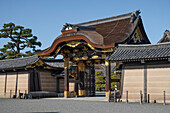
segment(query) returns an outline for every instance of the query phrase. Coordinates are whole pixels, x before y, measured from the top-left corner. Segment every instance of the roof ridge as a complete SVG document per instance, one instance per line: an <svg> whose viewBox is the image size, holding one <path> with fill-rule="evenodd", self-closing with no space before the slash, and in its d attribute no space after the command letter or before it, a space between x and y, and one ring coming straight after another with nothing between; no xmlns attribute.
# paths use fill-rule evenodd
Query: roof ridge
<svg viewBox="0 0 170 113"><path fill-rule="evenodd" d="M111 16L111 17L102 18L102 19L96 19L96 20L88 21L88 22L78 23L78 24L74 24L74 25L86 26L86 25L89 26L89 24L94 24L95 26L96 24L93 23L96 23L97 22L99 24L99 22L101 22L101 21L112 20L112 21L109 22L115 21L119 19L125 19L125 18L130 18L132 13L136 12L136 11L130 12L131 13L121 14L121 15L117 15L117 16ZM118 19L115 18L118 18ZM138 10L137 10L138 11ZM122 18L121 18L122 17ZM123 17L124 17L124 18ZM112 19L113 19L113 20ZM115 20L114 20L115 19Z"/></svg>
<svg viewBox="0 0 170 113"><path fill-rule="evenodd" d="M33 55L31 56L20 58L10 59L0 60L0 62L7 61L11 61L23 59L27 59L31 57L37 57L38 59L38 56L37 55Z"/></svg>
<svg viewBox="0 0 170 113"><path fill-rule="evenodd" d="M156 46L161 45L159 46L164 45L170 45L170 42L164 42L164 43L150 44L137 44L139 45L133 44L118 44L118 47L139 47L152 46Z"/></svg>

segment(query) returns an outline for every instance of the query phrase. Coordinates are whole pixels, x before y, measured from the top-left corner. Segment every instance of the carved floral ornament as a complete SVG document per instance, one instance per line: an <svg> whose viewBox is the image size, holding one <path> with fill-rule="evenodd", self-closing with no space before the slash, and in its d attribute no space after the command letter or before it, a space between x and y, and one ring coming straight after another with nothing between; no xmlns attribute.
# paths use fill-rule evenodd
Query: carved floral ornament
<svg viewBox="0 0 170 113"><path fill-rule="evenodd" d="M95 48L91 45L88 43L82 42L79 40L76 40L72 41L68 42L67 41L66 46L73 48L74 48L73 51L74 52L78 52L79 51L76 47L82 44L86 44L90 49L98 52L113 52L115 48L111 48L101 49ZM61 53L62 55L63 51L61 51L63 49L61 48L65 46L60 47L62 46L58 46L58 47L55 52L57 55L60 51ZM87 51L89 49L85 46L83 46L82 50L85 51ZM64 50L64 53L68 53L69 52L65 52L69 50Z"/></svg>

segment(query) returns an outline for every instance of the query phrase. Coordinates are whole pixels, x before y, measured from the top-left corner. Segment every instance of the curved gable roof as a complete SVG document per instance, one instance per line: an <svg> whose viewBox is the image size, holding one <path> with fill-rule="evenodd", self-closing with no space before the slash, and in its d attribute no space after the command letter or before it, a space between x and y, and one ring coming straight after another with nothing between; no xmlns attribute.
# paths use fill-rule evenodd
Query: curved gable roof
<svg viewBox="0 0 170 113"><path fill-rule="evenodd" d="M140 12L138 10L127 14L116 16L108 18L102 19L97 20L73 25L70 25L69 27L71 26L75 28L76 28L80 27L85 28L86 25L88 29L90 27L95 27L96 29L95 31L83 30L77 30L77 29L73 32L67 32L61 35L56 38L51 46L51 47L48 48L40 52L35 53L39 56L47 55L55 51L57 45L63 42L74 40L78 40L80 39L84 40L94 47L97 48L107 48L114 47L115 45L115 43L124 43L133 33L137 27L139 25L140 28L143 34L144 34L145 42L143 43L150 43L144 30L143 25L140 25L138 24L142 24L142 21L139 15ZM65 29L67 26L64 26Z"/></svg>
<svg viewBox="0 0 170 113"><path fill-rule="evenodd" d="M170 31L169 30L165 30L163 37L157 42L159 43L170 42Z"/></svg>
<svg viewBox="0 0 170 113"><path fill-rule="evenodd" d="M146 42L143 43L150 43L150 42L144 30L142 20L140 16L139 15L139 10L138 10L130 13L129 13L117 16L115 16L107 18L91 21L77 24L75 25L85 26L89 26L96 27L96 32L97 32L103 36L104 45L107 45L115 43L121 43L127 40L132 34L138 25L139 25L140 29L144 36Z"/></svg>

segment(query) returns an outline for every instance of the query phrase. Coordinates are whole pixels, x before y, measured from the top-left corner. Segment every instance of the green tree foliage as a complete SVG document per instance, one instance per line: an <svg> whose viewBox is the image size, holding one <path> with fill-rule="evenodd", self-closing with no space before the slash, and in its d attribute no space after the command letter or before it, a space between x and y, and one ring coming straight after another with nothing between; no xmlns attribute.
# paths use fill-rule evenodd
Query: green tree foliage
<svg viewBox="0 0 170 113"><path fill-rule="evenodd" d="M100 90L103 89L105 90L105 86L106 82L104 75L105 74L101 71L97 71L96 73L95 71L95 86L96 90Z"/></svg>
<svg viewBox="0 0 170 113"><path fill-rule="evenodd" d="M115 74L114 73L112 70L111 75L111 79L117 79L117 75ZM116 88L118 88L114 86L117 85L117 82L112 82L111 85L111 89Z"/></svg>
<svg viewBox="0 0 170 113"><path fill-rule="evenodd" d="M101 89L105 90L106 82L104 75L105 74L101 71L97 71L95 74L95 84L96 90L101 90ZM112 82L111 85L111 89L118 88L116 87L117 83L117 82ZM115 72L111 72L111 79L117 79L117 75L115 74L113 73Z"/></svg>
<svg viewBox="0 0 170 113"><path fill-rule="evenodd" d="M28 28L26 29L22 26L17 26L13 23L7 23L9 24L4 24L3 29L0 30L0 39L3 38L7 38L11 40L6 44L2 47L4 48L0 48L0 59L6 59L19 58L27 56L31 56L32 55L37 51L36 48L37 46L41 47L41 42L39 42L37 41L37 37L32 35L32 30ZM26 48L32 49L28 51L27 51L24 53L20 52L25 49Z"/></svg>

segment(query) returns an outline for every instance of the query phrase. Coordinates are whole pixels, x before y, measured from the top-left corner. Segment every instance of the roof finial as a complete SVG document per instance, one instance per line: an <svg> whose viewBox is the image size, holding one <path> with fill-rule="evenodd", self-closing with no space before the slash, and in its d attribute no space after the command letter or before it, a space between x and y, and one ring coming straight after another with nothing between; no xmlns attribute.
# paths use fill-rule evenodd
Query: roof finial
<svg viewBox="0 0 170 113"><path fill-rule="evenodd" d="M139 15L141 13L139 9L137 10L133 12L132 11L130 23L131 22L132 24Z"/></svg>

